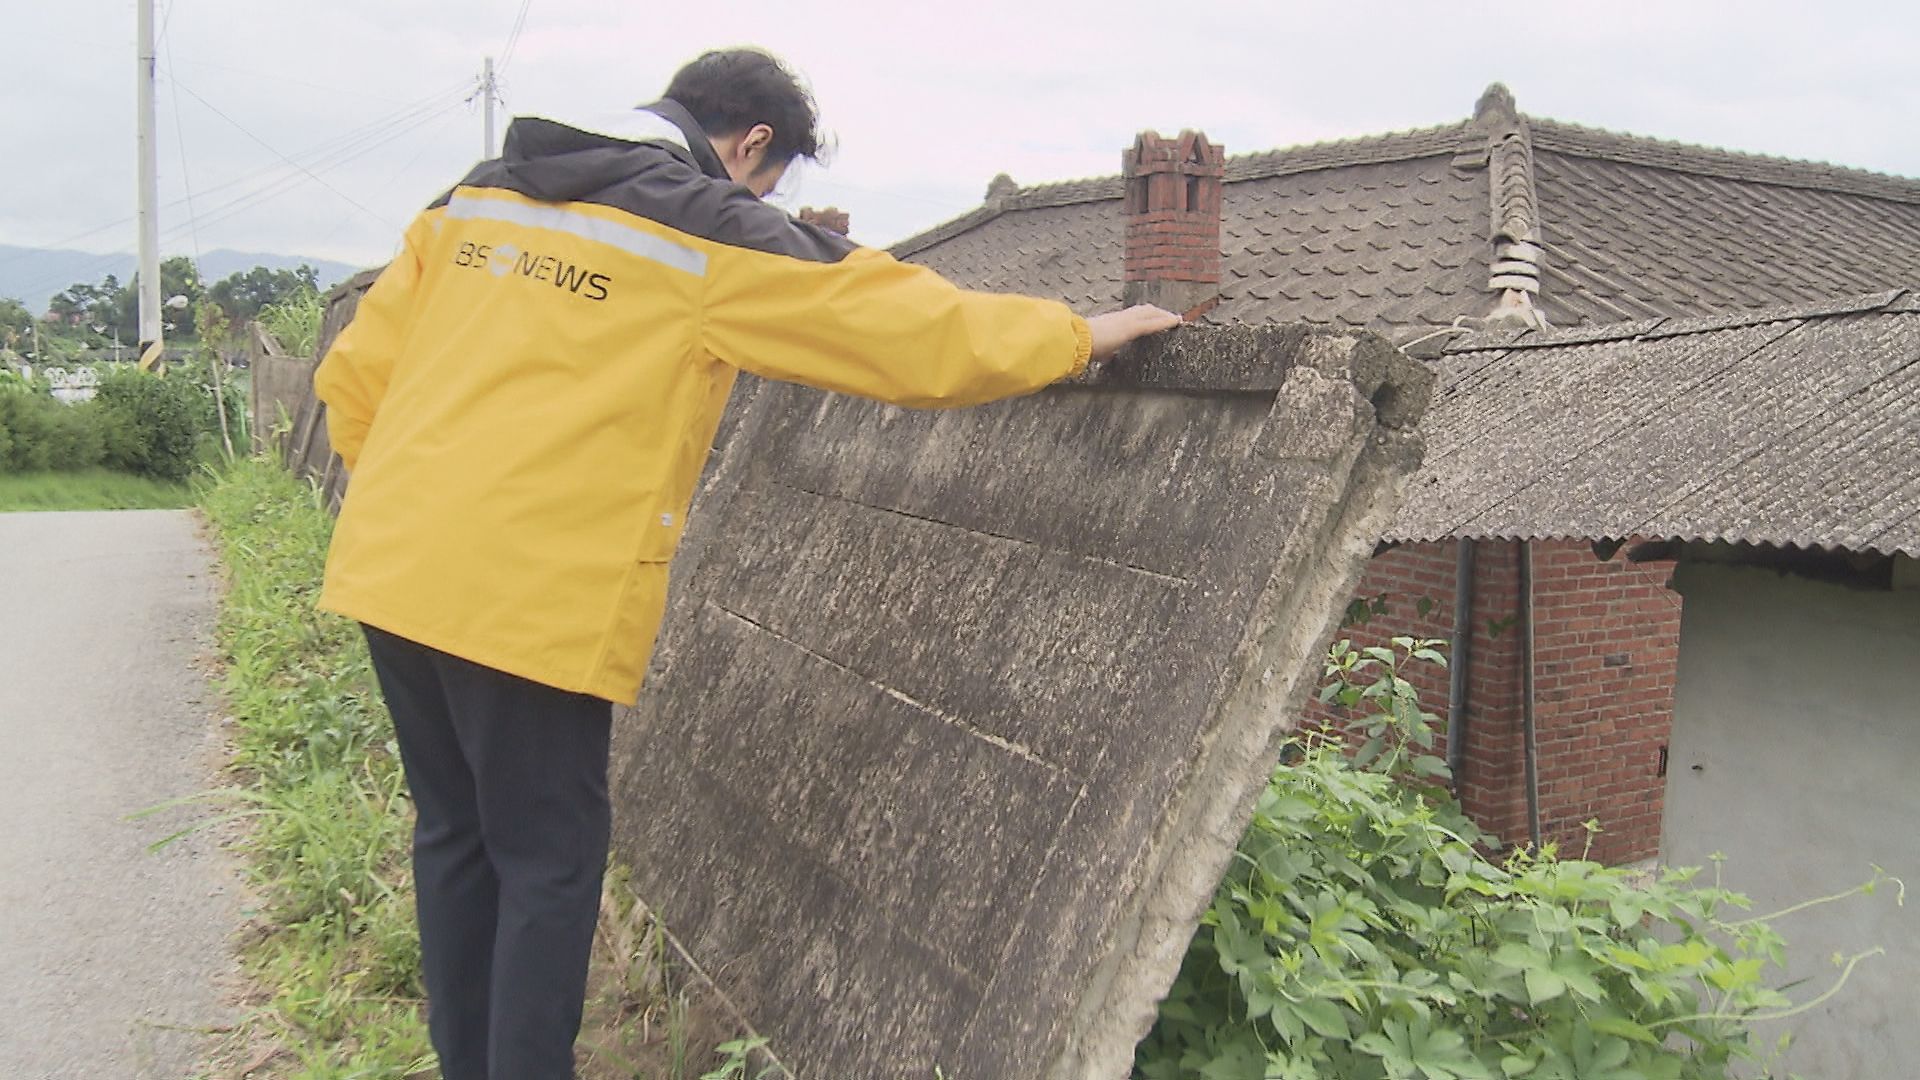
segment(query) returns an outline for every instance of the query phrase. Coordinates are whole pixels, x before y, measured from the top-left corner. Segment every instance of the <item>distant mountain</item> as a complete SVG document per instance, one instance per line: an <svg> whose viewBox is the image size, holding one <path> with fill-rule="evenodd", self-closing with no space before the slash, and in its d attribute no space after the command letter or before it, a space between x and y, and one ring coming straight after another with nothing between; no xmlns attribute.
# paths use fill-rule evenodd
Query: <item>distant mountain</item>
<svg viewBox="0 0 1920 1080"><path fill-rule="evenodd" d="M98 254L67 250L18 247L0 244L0 298L17 298L36 314L44 311L51 297L77 282L96 283L109 273L126 282L136 270L136 256L130 253ZM306 263L315 267L322 288L327 288L362 268L323 259L220 249L204 253L199 260L203 283L209 284L260 265L273 269L292 269Z"/></svg>
<svg viewBox="0 0 1920 1080"><path fill-rule="evenodd" d="M303 264L311 264L318 272L320 288L325 289L358 272L366 267L309 257L242 252L225 249L206 252L199 261L204 283L210 284L238 272L249 270L256 266L264 266L270 269L293 269Z"/></svg>

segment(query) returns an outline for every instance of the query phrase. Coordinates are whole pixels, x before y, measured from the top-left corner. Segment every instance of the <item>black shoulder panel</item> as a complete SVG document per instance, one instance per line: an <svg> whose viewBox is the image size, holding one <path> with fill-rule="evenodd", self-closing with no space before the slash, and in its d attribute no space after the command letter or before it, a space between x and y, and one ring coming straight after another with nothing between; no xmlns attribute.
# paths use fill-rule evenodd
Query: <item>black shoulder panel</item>
<svg viewBox="0 0 1920 1080"><path fill-rule="evenodd" d="M477 164L458 187L508 190L545 203L582 202L616 209L716 243L816 262L838 262L857 247L841 235L796 220L780 208L767 204L742 185L706 175L687 148L662 141L630 142L576 129L545 119L517 118L509 129L506 155ZM451 198L451 191L432 205L443 205Z"/></svg>

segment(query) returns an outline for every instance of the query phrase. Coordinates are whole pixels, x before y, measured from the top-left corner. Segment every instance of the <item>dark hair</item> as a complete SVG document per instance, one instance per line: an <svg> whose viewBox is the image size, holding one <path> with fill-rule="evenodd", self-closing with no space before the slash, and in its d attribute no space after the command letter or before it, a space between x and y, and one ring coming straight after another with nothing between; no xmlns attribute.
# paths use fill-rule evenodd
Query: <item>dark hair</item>
<svg viewBox="0 0 1920 1080"><path fill-rule="evenodd" d="M816 106L811 94L779 59L758 48L739 48L707 52L679 70L664 95L684 107L710 136L727 138L764 122L774 133L767 150L767 162L785 164L796 157L817 158L821 149Z"/></svg>

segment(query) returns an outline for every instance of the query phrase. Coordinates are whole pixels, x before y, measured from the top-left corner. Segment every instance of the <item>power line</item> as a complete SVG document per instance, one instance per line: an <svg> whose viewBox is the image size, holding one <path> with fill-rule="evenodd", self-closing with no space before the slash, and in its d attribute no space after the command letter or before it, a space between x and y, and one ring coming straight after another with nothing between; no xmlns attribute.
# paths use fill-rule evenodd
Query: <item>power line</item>
<svg viewBox="0 0 1920 1080"><path fill-rule="evenodd" d="M386 194L401 178L432 146L426 140L422 140L419 149L398 168L394 172L380 189L380 195ZM451 109L443 111L435 116L435 120L442 121Z"/></svg>
<svg viewBox="0 0 1920 1080"><path fill-rule="evenodd" d="M417 162L430 150L434 148L429 140L422 138L418 149L390 175L388 179L378 190L379 196L384 197ZM437 132L443 126L452 109L447 109L435 115L430 126ZM320 246L324 246L332 241L339 233L341 226L337 224L320 242Z"/></svg>
<svg viewBox="0 0 1920 1080"><path fill-rule="evenodd" d="M176 242L194 222L199 227L211 227L291 191L313 175L313 171L286 172L286 166L277 164L242 179L250 180L271 173L281 174L263 185L242 193L199 214L189 226L177 225L163 231L163 239ZM318 171L331 171L428 125L462 106L463 101L456 97L426 111L384 131L358 132L344 142L336 137L321 146L338 145L312 167ZM36 291L74 282L75 272L83 281L126 258L122 252L98 256L78 268L40 279L30 284L25 291ZM234 186L243 181L237 180L200 192L204 196L212 191ZM24 253L6 262L12 262L31 256ZM171 207L180 205L185 199L166 204Z"/></svg>
<svg viewBox="0 0 1920 1080"><path fill-rule="evenodd" d="M397 226L323 180L304 165L279 150L235 120L189 87L180 83L176 76L174 84L261 146L303 172L311 179L378 222L393 228Z"/></svg>
<svg viewBox="0 0 1920 1080"><path fill-rule="evenodd" d="M511 61L525 25L530 8L532 0L523 0L522 4L506 44L502 52L499 64L499 70L503 73Z"/></svg>
<svg viewBox="0 0 1920 1080"><path fill-rule="evenodd" d="M450 95L465 95L470 80L464 78L400 110L345 133L331 137L301 152L299 156L315 162L315 167L324 171L341 162L327 160L365 139L376 136L395 125L406 123L446 102ZM199 194L206 196L280 172L287 166L276 163L202 190ZM45 246L56 249L122 226L134 219L129 215L63 238ZM32 257L30 252L0 260L0 267ZM187 201L183 198L164 204L162 209L175 209ZM119 258L118 254L102 258Z"/></svg>
<svg viewBox="0 0 1920 1080"><path fill-rule="evenodd" d="M493 117L492 106L496 101L503 106L507 103L504 80L507 68L514 56L528 17L532 0L523 0L497 66L489 59L478 94L486 96L482 104L486 112L486 152L489 157L497 152L493 133Z"/></svg>
<svg viewBox="0 0 1920 1080"><path fill-rule="evenodd" d="M233 200L212 213L202 217L202 224L211 225L228 219L297 187L304 181L301 175L289 174L270 184ZM324 167L329 170L357 159L423 127L462 106L463 102L453 101L436 110L424 115L337 159ZM397 231L397 226L374 213L375 220Z"/></svg>
<svg viewBox="0 0 1920 1080"><path fill-rule="evenodd" d="M331 95L343 95L392 104L403 104L403 99L353 88L288 77L281 74L256 70L232 65L190 58L186 60L170 60L170 66L185 66L195 68L205 68L234 73L250 77L323 91ZM463 79L460 85L465 86L467 80Z"/></svg>
<svg viewBox="0 0 1920 1080"><path fill-rule="evenodd" d="M196 276L203 277L204 273L201 268L201 255L190 171L178 98L178 82L169 77L169 86L176 124L176 147L179 153L194 254L193 264ZM166 30L172 15L178 4L177 0L168 5L161 32L161 42L166 52L169 70L173 67L170 43Z"/></svg>

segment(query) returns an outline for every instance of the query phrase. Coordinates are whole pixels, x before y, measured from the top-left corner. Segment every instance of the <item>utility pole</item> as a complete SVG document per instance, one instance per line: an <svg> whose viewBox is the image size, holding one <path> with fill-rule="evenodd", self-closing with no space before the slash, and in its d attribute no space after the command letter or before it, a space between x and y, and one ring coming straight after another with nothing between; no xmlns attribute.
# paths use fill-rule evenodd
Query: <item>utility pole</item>
<svg viewBox="0 0 1920 1080"><path fill-rule="evenodd" d="M497 93L493 59L490 55L484 59L480 91L483 98L484 120L484 133L483 160L489 160L496 156L494 107Z"/></svg>
<svg viewBox="0 0 1920 1080"><path fill-rule="evenodd" d="M138 309L140 369L149 371L159 362L164 346L163 337L159 259L157 196L157 156L154 93L156 70L153 0L138 0L137 117L139 269Z"/></svg>

